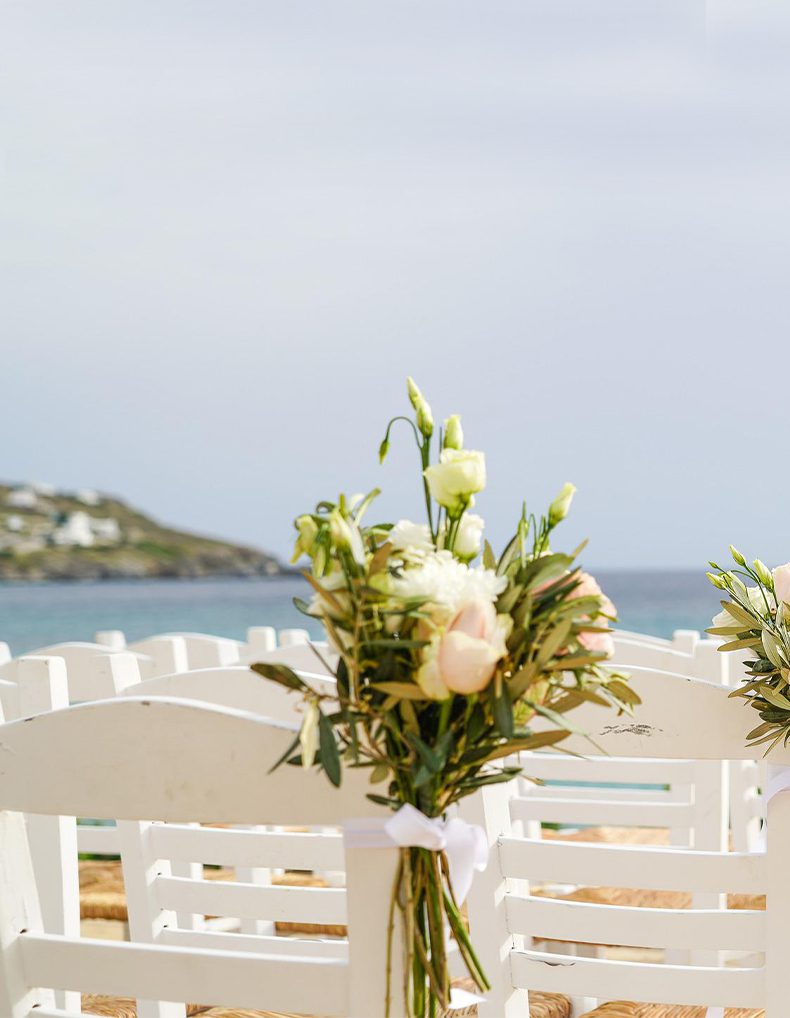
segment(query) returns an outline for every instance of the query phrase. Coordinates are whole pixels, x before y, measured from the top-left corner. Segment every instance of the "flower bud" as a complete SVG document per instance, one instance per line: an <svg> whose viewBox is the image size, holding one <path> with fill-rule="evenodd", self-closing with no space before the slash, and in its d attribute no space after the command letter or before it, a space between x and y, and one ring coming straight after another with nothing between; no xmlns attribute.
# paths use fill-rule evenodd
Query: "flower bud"
<svg viewBox="0 0 790 1018"><path fill-rule="evenodd" d="M310 700L306 709L299 736L301 752L301 762L304 769L312 768L319 745L319 708L316 700Z"/></svg>
<svg viewBox="0 0 790 1018"><path fill-rule="evenodd" d="M379 461L382 465L388 453L390 447L390 443L387 437L381 442L379 448Z"/></svg>
<svg viewBox="0 0 790 1018"><path fill-rule="evenodd" d="M318 536L319 528L312 516L306 514L298 517L295 521L294 524L298 532L298 536L294 546L294 552L291 561L296 562L303 553L312 557L316 538Z"/></svg>
<svg viewBox="0 0 790 1018"><path fill-rule="evenodd" d="M339 509L334 509L329 516L329 526L332 539L336 547L340 549L350 551L355 561L360 565L365 565L365 555L364 544L359 529L355 523L346 519Z"/></svg>
<svg viewBox="0 0 790 1018"><path fill-rule="evenodd" d="M450 449L461 450L463 447L463 434L460 415L455 414L446 419L444 423L444 436L443 447Z"/></svg>
<svg viewBox="0 0 790 1018"><path fill-rule="evenodd" d="M560 492L552 502L549 507L548 518L549 526L553 527L565 519L568 514L572 500L577 489L572 483L566 482Z"/></svg>
<svg viewBox="0 0 790 1018"><path fill-rule="evenodd" d="M719 589L725 590L727 589L726 585L722 579L718 576L710 572L707 572L706 575L709 580L713 585Z"/></svg>
<svg viewBox="0 0 790 1018"><path fill-rule="evenodd" d="M413 379L409 376L407 379L408 395L413 407L416 412L418 429L426 438L430 438L433 432L434 425L431 408Z"/></svg>
<svg viewBox="0 0 790 1018"><path fill-rule="evenodd" d="M729 547L730 552L733 559L736 563L742 566L746 565L745 557L731 544Z"/></svg>
<svg viewBox="0 0 790 1018"><path fill-rule="evenodd" d="M761 583L769 589L773 589L774 583L772 574L765 564L757 558L753 563L754 570Z"/></svg>

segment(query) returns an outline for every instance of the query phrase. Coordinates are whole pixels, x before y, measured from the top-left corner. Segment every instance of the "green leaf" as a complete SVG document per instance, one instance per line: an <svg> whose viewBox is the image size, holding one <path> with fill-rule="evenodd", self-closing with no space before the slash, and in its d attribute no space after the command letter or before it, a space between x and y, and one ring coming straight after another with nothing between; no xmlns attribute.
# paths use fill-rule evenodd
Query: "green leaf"
<svg viewBox="0 0 790 1018"><path fill-rule="evenodd" d="M511 677L507 682L512 702L516 702L533 683L539 681L543 677L542 673L535 662L529 662Z"/></svg>
<svg viewBox="0 0 790 1018"><path fill-rule="evenodd" d="M626 683L618 679L612 679L604 684L603 688L607 690L619 700L630 706L637 706L642 702L637 693Z"/></svg>
<svg viewBox="0 0 790 1018"><path fill-rule="evenodd" d="M783 695L772 689L766 685L760 686L760 696L770 704L778 708L783 711L790 712L790 701Z"/></svg>
<svg viewBox="0 0 790 1018"><path fill-rule="evenodd" d="M537 655L536 662L539 667L545 665L556 653L563 646L571 631L572 624L570 620L565 620L557 625L548 635L544 640Z"/></svg>
<svg viewBox="0 0 790 1018"><path fill-rule="evenodd" d="M485 539L484 543L482 560L483 566L487 569L496 570L497 566L497 560L489 541Z"/></svg>
<svg viewBox="0 0 790 1018"><path fill-rule="evenodd" d="M505 738L512 739L514 728L513 711L510 697L506 683L500 683L501 688L497 694L493 697L492 709L495 722L498 729Z"/></svg>
<svg viewBox="0 0 790 1018"><path fill-rule="evenodd" d="M301 691L309 691L309 686L290 668L281 664L264 662L252 664L250 669L258 674L290 689Z"/></svg>
<svg viewBox="0 0 790 1018"><path fill-rule="evenodd" d="M762 647L762 642L760 638L751 638L740 639L723 644L717 648L718 652L728 652L740 649L754 647Z"/></svg>
<svg viewBox="0 0 790 1018"><path fill-rule="evenodd" d="M415 749L423 763L430 771L432 775L438 773L441 769L443 765L443 761L439 755L412 731L407 731L405 734L406 739Z"/></svg>
<svg viewBox="0 0 790 1018"><path fill-rule="evenodd" d="M319 716L319 754L322 765L331 783L337 787L341 784L341 763L333 727L329 719L322 712Z"/></svg>
<svg viewBox="0 0 790 1018"><path fill-rule="evenodd" d="M389 681L385 682L371 683L369 687L391 696L401 699L407 699L413 701L426 701L429 699L418 685L406 682Z"/></svg>
<svg viewBox="0 0 790 1018"><path fill-rule="evenodd" d="M545 667L547 671L570 671L599 663L602 659L601 654L593 655L588 654L584 655L569 656L560 658L555 661L548 664Z"/></svg>
<svg viewBox="0 0 790 1018"><path fill-rule="evenodd" d="M369 779L371 784L376 784L386 780L390 771L388 764L378 763L373 768Z"/></svg>
<svg viewBox="0 0 790 1018"><path fill-rule="evenodd" d="M758 614L750 612L734 602L723 600L720 603L727 613L737 621L741 621L750 629L755 628L760 625L760 618Z"/></svg>
<svg viewBox="0 0 790 1018"><path fill-rule="evenodd" d="M299 735L298 733L294 739L285 751L271 767L268 772L270 774L275 770L283 763L285 762L299 743Z"/></svg>

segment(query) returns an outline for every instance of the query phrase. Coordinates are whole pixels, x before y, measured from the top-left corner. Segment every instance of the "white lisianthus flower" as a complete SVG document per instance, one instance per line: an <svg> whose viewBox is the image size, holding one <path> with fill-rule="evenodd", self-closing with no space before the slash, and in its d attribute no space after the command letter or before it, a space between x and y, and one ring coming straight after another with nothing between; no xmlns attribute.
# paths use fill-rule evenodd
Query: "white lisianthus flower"
<svg viewBox="0 0 790 1018"><path fill-rule="evenodd" d="M441 505L446 508L451 516L456 515L470 503L471 496L484 489L486 483L485 454L476 451L445 448L440 455L440 463L429 466L424 472L431 495Z"/></svg>
<svg viewBox="0 0 790 1018"><path fill-rule="evenodd" d="M713 619L713 627L718 628L733 627L737 626L743 629L747 628L744 624L730 614L725 607ZM748 598L751 606L759 614L763 616L766 614L766 604L762 592L759 587L755 586L747 588Z"/></svg>
<svg viewBox="0 0 790 1018"><path fill-rule="evenodd" d="M449 551L442 550L426 555L424 559L410 568L405 569L401 575L392 577L389 583L389 592L393 597L405 600L418 599L426 602L427 607L437 624L447 623L468 601L483 600L493 604L497 597L507 586L507 579L481 566L471 567L461 562Z"/></svg>
<svg viewBox="0 0 790 1018"><path fill-rule="evenodd" d="M396 551L404 553L406 557L418 557L435 550L429 526L425 524L420 524L407 520L399 520L390 532L388 540Z"/></svg>
<svg viewBox="0 0 790 1018"><path fill-rule="evenodd" d="M468 560L474 559L479 554L482 543L482 535L485 524L483 518L479 515L466 512L461 518L453 549L457 557Z"/></svg>

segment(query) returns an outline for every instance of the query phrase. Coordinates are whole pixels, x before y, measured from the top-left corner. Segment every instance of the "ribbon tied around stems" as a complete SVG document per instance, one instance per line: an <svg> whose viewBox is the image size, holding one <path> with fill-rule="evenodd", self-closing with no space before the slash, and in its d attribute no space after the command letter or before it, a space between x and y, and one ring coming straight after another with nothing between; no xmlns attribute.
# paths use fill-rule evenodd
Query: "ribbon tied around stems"
<svg viewBox="0 0 790 1018"><path fill-rule="evenodd" d="M488 842L483 828L469 823L458 817L447 819L428 817L411 804L405 804L388 819L362 819L345 821L343 828L344 846L351 848L421 848L436 852L445 852L453 894L459 906L464 902L471 888L475 872L482 872L487 866L489 854ZM453 986L450 1001L451 1008L461 1008L479 1003L484 999L478 995Z"/></svg>
<svg viewBox="0 0 790 1018"><path fill-rule="evenodd" d="M422 848L432 851L445 853L454 895L459 906L464 902L470 891L475 872L481 872L486 868L489 854L487 839L484 830L457 817L453 817L446 821L441 818L429 818L411 804L405 804L387 820L353 820L345 822L343 833L345 845L354 848Z"/></svg>

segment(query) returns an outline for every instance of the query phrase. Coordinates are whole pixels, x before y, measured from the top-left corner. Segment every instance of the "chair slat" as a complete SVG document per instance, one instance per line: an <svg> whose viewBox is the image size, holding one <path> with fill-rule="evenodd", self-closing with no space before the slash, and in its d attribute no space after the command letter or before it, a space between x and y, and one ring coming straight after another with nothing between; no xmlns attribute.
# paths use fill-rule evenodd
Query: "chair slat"
<svg viewBox="0 0 790 1018"><path fill-rule="evenodd" d="M560 786L555 785L531 786L527 784L522 797L536 800L555 799L562 795L574 801L588 800L599 801L604 797L607 801L636 803L678 803L690 805L690 786L681 786L670 789L639 789L619 787L608 787L603 791L600 786L587 787L578 785Z"/></svg>
<svg viewBox="0 0 790 1018"><path fill-rule="evenodd" d="M573 799L569 797L541 798L525 796L513 799L511 803L511 814L514 820L597 825L651 827L689 827L693 825L694 817L693 807L687 803L646 801L629 801L619 802L601 798L595 799Z"/></svg>
<svg viewBox="0 0 790 1018"><path fill-rule="evenodd" d="M501 868L504 876L534 881L547 880L598 886L715 893L727 891L751 894L765 893L767 882L765 857L736 853L726 854L666 848L627 847L612 845L579 844L516 838L503 838L499 840Z"/></svg>
<svg viewBox="0 0 790 1018"><path fill-rule="evenodd" d="M186 877L162 877L157 879L155 884L157 899L162 908L179 912L243 918L263 918L281 921L322 924L343 924L347 921L346 892L340 888L313 888L270 886L231 882L195 880Z"/></svg>
<svg viewBox="0 0 790 1018"><path fill-rule="evenodd" d="M519 761L526 776L540 779L578 781L597 783L616 781L639 784L662 784L691 783L693 779L693 763L686 760L661 760L612 757L604 758L592 757L585 759L559 754L521 754Z"/></svg>
<svg viewBox="0 0 790 1018"><path fill-rule="evenodd" d="M230 1007L296 1011L303 1014L344 1015L348 1006L348 967L342 960L332 959L268 957L264 955L209 951L101 941L71 940L43 934L25 934L20 937L20 950L27 977L33 984L83 990L101 994L176 1001L197 1001L225 1005Z"/></svg>
<svg viewBox="0 0 790 1018"><path fill-rule="evenodd" d="M666 965L591 959L530 951L514 951L511 956L511 969L514 985L521 988L564 993L570 996L588 996L606 1000L654 1001L666 1004L752 1008L765 1007L764 973L762 968L727 969Z"/></svg>
<svg viewBox="0 0 790 1018"><path fill-rule="evenodd" d="M343 960L348 958L348 941L342 938L330 939L308 939L280 936L251 935L233 932L218 932L210 930L168 929L161 930L156 943L171 946L224 951L228 950L267 955L312 958L334 958Z"/></svg>
<svg viewBox="0 0 790 1018"><path fill-rule="evenodd" d="M506 907L509 926L513 932L554 940L651 948L734 950L761 953L765 947L765 912L744 910L690 910L618 906L535 897L506 895Z"/></svg>
<svg viewBox="0 0 790 1018"><path fill-rule="evenodd" d="M117 827L108 825L100 825L78 824L77 829L77 840L79 852L84 854L113 855L119 854L120 846Z"/></svg>
<svg viewBox="0 0 790 1018"><path fill-rule="evenodd" d="M231 830L174 824L158 825L150 827L151 852L158 857L181 861L227 866L285 868L301 870L342 870L344 866L342 835Z"/></svg>

